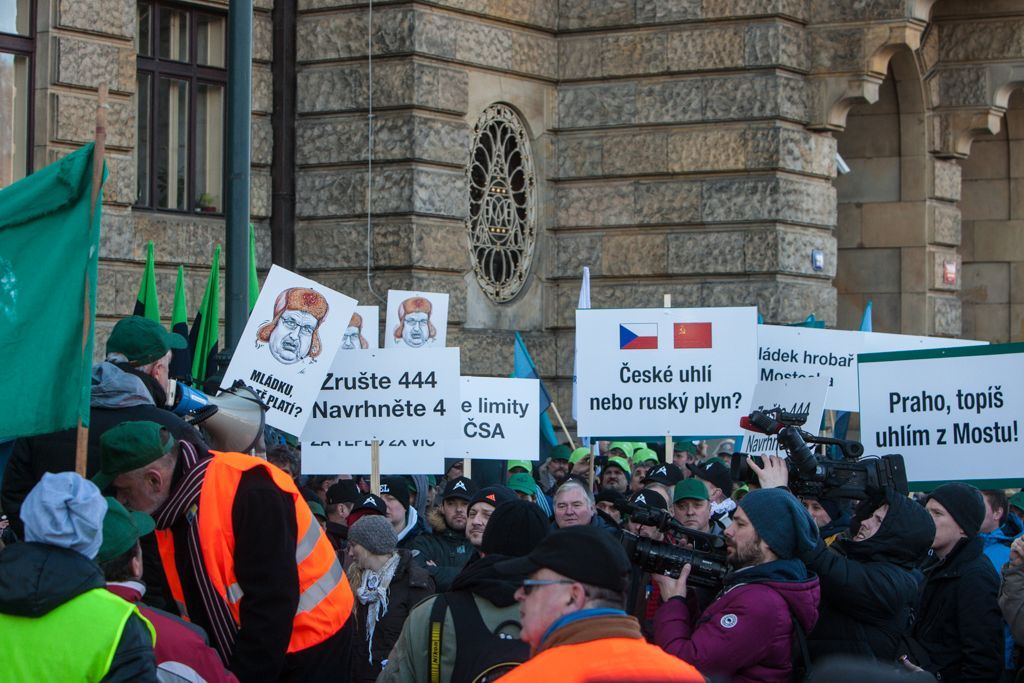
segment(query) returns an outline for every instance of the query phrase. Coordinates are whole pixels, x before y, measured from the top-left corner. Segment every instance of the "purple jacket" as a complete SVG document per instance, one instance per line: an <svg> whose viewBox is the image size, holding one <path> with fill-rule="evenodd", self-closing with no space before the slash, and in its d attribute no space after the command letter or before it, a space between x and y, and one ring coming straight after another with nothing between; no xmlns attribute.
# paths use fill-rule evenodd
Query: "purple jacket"
<svg viewBox="0 0 1024 683"><path fill-rule="evenodd" d="M747 568L734 573L717 599L701 615L681 597L672 598L660 606L655 616L655 642L666 651L690 663L706 676L722 677L735 683L788 683L791 674L793 645L793 616L797 619L805 633L810 632L817 621L820 593L818 577L808 575L799 560L783 560Z"/></svg>

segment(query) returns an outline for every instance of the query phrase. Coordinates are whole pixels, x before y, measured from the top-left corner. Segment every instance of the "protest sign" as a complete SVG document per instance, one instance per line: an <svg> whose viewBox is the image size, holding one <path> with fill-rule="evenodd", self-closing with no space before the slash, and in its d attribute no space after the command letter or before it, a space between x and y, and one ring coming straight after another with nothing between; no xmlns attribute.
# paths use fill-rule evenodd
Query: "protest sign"
<svg viewBox="0 0 1024 683"><path fill-rule="evenodd" d="M345 330L340 347L340 351L363 350L374 350L379 348L379 306L357 306Z"/></svg>
<svg viewBox="0 0 1024 683"><path fill-rule="evenodd" d="M350 354L339 353L321 385L319 394L312 405L310 419L303 433L303 473L324 469L328 472L356 471L369 472L370 452L364 444L374 440L381 441L381 472L427 473L443 471L444 449L461 438L459 348L449 348L411 354L402 349L382 349ZM314 455L306 468L307 443Z"/></svg>
<svg viewBox="0 0 1024 683"><path fill-rule="evenodd" d="M749 413L755 410L764 411L780 408L788 413L803 414L808 415L802 429L813 434L818 434L828 390L828 380L824 377L808 377L757 383L754 388ZM787 455L786 451L779 448L776 435L771 435L743 430L744 440L744 451L750 455Z"/></svg>
<svg viewBox="0 0 1024 683"><path fill-rule="evenodd" d="M756 309L752 307L735 308L647 309L578 309L576 315L577 382L579 397L577 404L578 431L581 435L596 436L612 434L652 436L670 434L732 435L739 432L738 421L749 405L756 375Z"/></svg>
<svg viewBox="0 0 1024 683"><path fill-rule="evenodd" d="M533 379L471 377L462 377L460 401L463 431L460 451L464 456L474 459L510 459L539 460L539 380Z"/></svg>
<svg viewBox="0 0 1024 683"><path fill-rule="evenodd" d="M442 293L390 290L388 293L384 348L444 348L446 341L449 295Z"/></svg>
<svg viewBox="0 0 1024 683"><path fill-rule="evenodd" d="M356 305L355 300L278 266L272 266L220 385L224 388L230 387L236 379L251 387L268 407L266 423L293 435L301 434L310 412L310 407L334 358Z"/></svg>
<svg viewBox="0 0 1024 683"><path fill-rule="evenodd" d="M908 477L914 490L928 490L945 481L971 481L983 489L1022 486L1021 449L1021 422L1024 418L1024 344L1014 344L861 355L859 359L859 384L861 411L861 439L868 455L899 453L904 456Z"/></svg>
<svg viewBox="0 0 1024 683"><path fill-rule="evenodd" d="M857 358L859 354L978 345L987 343L978 341L880 333L768 325L759 325L758 330L758 380L769 381L816 376L825 376L831 381L825 408L830 409L856 412L859 408L857 397Z"/></svg>

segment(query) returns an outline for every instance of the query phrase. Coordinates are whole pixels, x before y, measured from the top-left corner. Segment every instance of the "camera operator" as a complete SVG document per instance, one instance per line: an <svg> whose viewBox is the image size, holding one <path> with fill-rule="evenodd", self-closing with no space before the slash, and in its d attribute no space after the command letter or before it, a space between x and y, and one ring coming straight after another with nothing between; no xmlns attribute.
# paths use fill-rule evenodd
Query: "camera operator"
<svg viewBox="0 0 1024 683"><path fill-rule="evenodd" d="M800 496L800 500L819 526L820 535L826 545L830 546L836 541L846 537L851 523L851 516L848 505L844 502L822 497Z"/></svg>
<svg viewBox="0 0 1024 683"><path fill-rule="evenodd" d="M830 655L855 655L895 663L900 655L906 653L905 640L909 635L924 576L918 568L926 558L935 536L935 525L925 509L897 491L890 489L862 501L857 507L850 524L849 537L828 545L820 539L814 548L799 555L809 569L817 574L821 584L821 610L817 625L807 638L812 662ZM763 487L788 485L788 470L782 458L773 456L766 459L762 468L751 462L750 467L756 471Z"/></svg>
<svg viewBox="0 0 1024 683"><path fill-rule="evenodd" d="M686 603L691 565L685 566L678 579L659 575L654 577L664 601L655 615L655 641L665 650L691 663L707 676L738 682L782 683L790 680L795 639L812 629L817 619L820 595L818 579L808 573L798 555L813 548L818 542L817 526L798 500L787 491L780 489L754 490L742 499L733 515L733 523L724 531L729 562L735 570L726 577L724 588L718 598L700 615Z"/></svg>

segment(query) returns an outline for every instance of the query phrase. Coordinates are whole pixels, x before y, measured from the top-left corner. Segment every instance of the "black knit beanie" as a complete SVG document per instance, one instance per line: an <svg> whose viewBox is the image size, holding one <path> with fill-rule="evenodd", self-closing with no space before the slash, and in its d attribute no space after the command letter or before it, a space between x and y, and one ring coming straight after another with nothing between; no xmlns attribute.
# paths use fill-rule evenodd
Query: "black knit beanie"
<svg viewBox="0 0 1024 683"><path fill-rule="evenodd" d="M969 484L957 482L942 485L931 492L924 501L934 500L942 505L958 525L964 532L968 538L973 538L977 535L984 520L986 512L985 504L981 492L975 487Z"/></svg>
<svg viewBox="0 0 1024 683"><path fill-rule="evenodd" d="M520 557L528 555L549 532L550 524L538 505L532 502L516 499L499 504L489 518L480 547L481 553Z"/></svg>

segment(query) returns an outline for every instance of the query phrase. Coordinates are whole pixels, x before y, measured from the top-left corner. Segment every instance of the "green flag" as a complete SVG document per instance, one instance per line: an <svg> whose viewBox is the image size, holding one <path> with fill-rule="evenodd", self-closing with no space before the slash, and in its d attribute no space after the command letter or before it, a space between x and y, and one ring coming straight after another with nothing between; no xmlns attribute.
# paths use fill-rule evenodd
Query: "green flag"
<svg viewBox="0 0 1024 683"><path fill-rule="evenodd" d="M258 298L260 289L257 273L254 224L250 223L249 228L249 249L248 272L249 277L248 286L248 296L249 312L251 313Z"/></svg>
<svg viewBox="0 0 1024 683"><path fill-rule="evenodd" d="M194 383L199 386L210 376L217 372L216 354L218 350L219 328L219 262L221 247L217 244L215 251L205 292L199 309L192 325L189 336L189 345L192 355L192 375Z"/></svg>
<svg viewBox="0 0 1024 683"><path fill-rule="evenodd" d="M11 399L0 413L0 437L28 436L74 427L80 419L88 425L102 194L98 195L95 214L90 225L93 161L93 144L89 144L0 191L0 381L0 385ZM89 331L83 346L83 327Z"/></svg>
<svg viewBox="0 0 1024 683"><path fill-rule="evenodd" d="M187 309L185 295L184 271L183 266L179 265L177 276L171 322L171 331L180 335L186 339L190 338L187 319ZM172 350L172 357L169 369L169 377L191 383L192 358L189 348Z"/></svg>
<svg viewBox="0 0 1024 683"><path fill-rule="evenodd" d="M134 309L133 315L144 317L160 324L160 317L156 285L155 272L154 243L150 240L147 246L147 260Z"/></svg>

